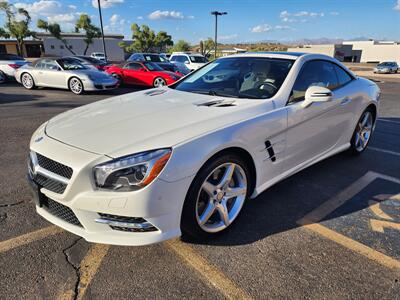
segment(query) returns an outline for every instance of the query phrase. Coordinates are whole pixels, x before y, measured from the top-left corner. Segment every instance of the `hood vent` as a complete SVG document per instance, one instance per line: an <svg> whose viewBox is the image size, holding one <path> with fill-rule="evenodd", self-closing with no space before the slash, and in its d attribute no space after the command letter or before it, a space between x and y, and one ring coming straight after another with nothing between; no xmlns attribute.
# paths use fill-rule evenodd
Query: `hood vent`
<svg viewBox="0 0 400 300"><path fill-rule="evenodd" d="M157 90L152 90L144 93L144 95L149 96L154 96L163 94L168 91L164 89L155 89Z"/></svg>
<svg viewBox="0 0 400 300"><path fill-rule="evenodd" d="M216 107L229 107L236 106L235 101L233 100L228 100L220 99L222 100L216 100L210 101L203 103L199 103L195 105L199 106Z"/></svg>

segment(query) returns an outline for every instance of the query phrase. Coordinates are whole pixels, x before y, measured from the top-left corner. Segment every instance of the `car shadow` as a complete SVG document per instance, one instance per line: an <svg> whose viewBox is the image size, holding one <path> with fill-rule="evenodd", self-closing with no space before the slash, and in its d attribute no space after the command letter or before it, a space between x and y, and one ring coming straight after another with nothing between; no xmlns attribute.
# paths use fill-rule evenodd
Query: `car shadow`
<svg viewBox="0 0 400 300"><path fill-rule="evenodd" d="M34 94L16 94L4 93L0 92L0 105L4 104L17 103L24 102L35 101L39 100L45 96Z"/></svg>
<svg viewBox="0 0 400 300"><path fill-rule="evenodd" d="M316 164L276 184L262 193L254 199L248 200L240 215L230 229L210 240L196 240L186 237L181 237L186 243L220 246L232 246L250 244L279 233L288 231L300 227L297 222L305 216L342 191L371 170L381 170L385 168L393 171L393 157L388 157L367 149L362 155L356 156L351 155L347 152L343 152ZM347 215L360 210L369 206L367 202L354 206L344 212L339 211L333 218L337 218L340 214ZM330 220L330 214L322 220ZM373 144L374 137L369 141Z"/></svg>

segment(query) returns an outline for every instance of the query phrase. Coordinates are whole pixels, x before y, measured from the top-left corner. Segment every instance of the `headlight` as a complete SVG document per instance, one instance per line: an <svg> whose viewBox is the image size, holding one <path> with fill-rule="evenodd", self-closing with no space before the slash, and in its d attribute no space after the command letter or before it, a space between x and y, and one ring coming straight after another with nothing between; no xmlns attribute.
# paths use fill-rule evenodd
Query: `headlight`
<svg viewBox="0 0 400 300"><path fill-rule="evenodd" d="M170 158L172 150L170 149L161 149L157 150L143 152L123 157L98 165L94 167L94 175L97 187L118 191L131 191L139 189L151 183L160 173Z"/></svg>

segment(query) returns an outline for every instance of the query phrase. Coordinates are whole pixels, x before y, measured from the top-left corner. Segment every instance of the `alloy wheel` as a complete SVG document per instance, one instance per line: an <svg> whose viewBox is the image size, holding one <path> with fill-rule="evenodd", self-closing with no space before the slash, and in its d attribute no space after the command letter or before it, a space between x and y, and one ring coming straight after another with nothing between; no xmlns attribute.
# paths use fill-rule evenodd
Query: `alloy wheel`
<svg viewBox="0 0 400 300"><path fill-rule="evenodd" d="M355 139L354 146L355 144L355 149L359 152L363 151L366 147L371 136L373 124L373 117L371 112L369 111L365 111L360 119L359 124L358 122L355 135Z"/></svg>
<svg viewBox="0 0 400 300"><path fill-rule="evenodd" d="M243 205L246 198L247 188L247 182L246 173L240 165L233 163L224 163L213 170L207 177L200 189L196 203L196 219L199 226L206 232L213 233L221 231L228 227L235 219L238 215Z"/></svg>
<svg viewBox="0 0 400 300"><path fill-rule="evenodd" d="M33 84L33 79L30 74L25 73L27 74L23 74L22 79L21 78L22 83L25 88L30 89L33 87L34 83Z"/></svg>
<svg viewBox="0 0 400 300"><path fill-rule="evenodd" d="M160 77L157 77L154 81L154 87L161 87L166 85L166 83L164 79Z"/></svg>
<svg viewBox="0 0 400 300"><path fill-rule="evenodd" d="M75 78L72 78L70 81L70 88L73 93L78 94L82 93L83 87L82 88L82 83L80 82L81 81Z"/></svg>

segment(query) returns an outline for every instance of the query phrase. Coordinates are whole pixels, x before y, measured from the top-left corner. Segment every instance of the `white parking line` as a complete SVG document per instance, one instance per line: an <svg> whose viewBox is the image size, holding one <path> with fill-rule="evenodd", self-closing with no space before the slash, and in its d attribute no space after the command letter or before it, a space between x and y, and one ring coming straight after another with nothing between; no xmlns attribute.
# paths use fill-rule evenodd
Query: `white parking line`
<svg viewBox="0 0 400 300"><path fill-rule="evenodd" d="M379 148L371 147L369 146L367 149L375 151L380 152L387 154L395 155L396 156L400 156L400 153L398 152L387 150Z"/></svg>

